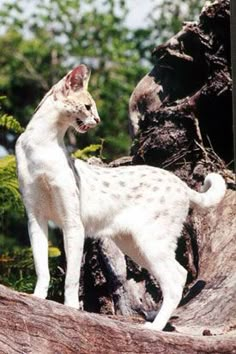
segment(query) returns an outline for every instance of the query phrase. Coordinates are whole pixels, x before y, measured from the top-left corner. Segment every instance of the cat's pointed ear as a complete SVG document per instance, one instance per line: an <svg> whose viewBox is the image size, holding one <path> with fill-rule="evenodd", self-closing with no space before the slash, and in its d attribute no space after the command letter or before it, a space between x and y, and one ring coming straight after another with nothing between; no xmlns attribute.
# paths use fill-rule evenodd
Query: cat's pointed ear
<svg viewBox="0 0 236 354"><path fill-rule="evenodd" d="M83 89L87 90L89 80L90 76L90 71L87 67L86 65L82 64L75 68L67 75L66 80L66 85L67 85L74 91L80 90Z"/></svg>

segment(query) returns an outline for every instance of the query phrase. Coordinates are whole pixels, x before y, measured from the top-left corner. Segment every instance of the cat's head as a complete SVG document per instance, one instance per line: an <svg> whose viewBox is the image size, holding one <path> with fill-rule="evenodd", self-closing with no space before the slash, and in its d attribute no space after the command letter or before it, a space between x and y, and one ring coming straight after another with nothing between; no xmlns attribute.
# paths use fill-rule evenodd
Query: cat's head
<svg viewBox="0 0 236 354"><path fill-rule="evenodd" d="M90 72L86 65L81 64L71 71L56 84L55 84L42 101L40 105L45 103L44 102L48 95L53 99L55 108L58 112L60 122L69 126L73 126L77 132L84 133L98 124L100 120L95 102L87 90L90 74Z"/></svg>

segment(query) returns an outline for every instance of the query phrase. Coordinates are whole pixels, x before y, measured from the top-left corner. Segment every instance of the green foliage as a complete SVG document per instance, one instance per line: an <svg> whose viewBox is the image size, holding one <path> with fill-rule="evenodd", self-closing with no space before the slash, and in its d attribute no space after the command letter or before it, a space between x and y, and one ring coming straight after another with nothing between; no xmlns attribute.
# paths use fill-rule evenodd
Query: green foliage
<svg viewBox="0 0 236 354"><path fill-rule="evenodd" d="M57 46L53 46L46 31L38 38L27 38L20 32L16 30L16 26L12 24L12 27L6 28L6 32L0 36L0 50L2 54L0 58L0 91L8 98L2 104L3 110L10 115L12 115L24 126L27 124L34 111L37 104L44 94L57 79L65 74L65 69L61 68L61 62L59 65L59 59L61 54ZM52 66L52 52L57 50L58 64L54 63ZM1 24L1 15L0 22Z"/></svg>
<svg viewBox="0 0 236 354"><path fill-rule="evenodd" d="M206 1L204 0L189 0L185 1L179 0L161 0L154 7L150 16L151 20L150 28L151 30L151 40L158 45L162 43L170 38L181 29L182 25L184 21L193 21L197 19L203 6Z"/></svg>
<svg viewBox="0 0 236 354"><path fill-rule="evenodd" d="M26 222L24 215L24 209L19 189L16 173L16 161L14 155L7 155L7 156L0 158L0 250L3 249L7 250L17 247L22 239L18 234L16 239L13 229L17 228L19 234L22 230L22 223ZM2 112L1 107L0 108L0 123L1 131L7 135L17 134L21 133L23 129L17 120L10 116ZM6 97L0 97L1 102Z"/></svg>
<svg viewBox="0 0 236 354"><path fill-rule="evenodd" d="M13 131L14 133L19 134L23 132L24 130L24 128L20 125L19 121L18 121L12 116L10 116L6 114L1 114L1 111L0 113L0 126L6 129L7 130ZM0 102L6 98L5 96L1 96L0 98ZM1 105L0 107L1 109Z"/></svg>
<svg viewBox="0 0 236 354"><path fill-rule="evenodd" d="M0 23L5 31L0 37L0 50L2 54L0 60L0 89L8 98L4 105L4 109L8 114L13 115L24 127L29 120L35 107L46 91L72 67L82 62L89 65L92 69L92 74L89 89L96 101L102 122L97 128L87 134L80 135L80 147L94 144L96 136L106 140L105 155L110 158L128 153L130 144L128 133L128 101L134 87L147 70L140 61L139 46L139 39L133 31L127 28L125 23L127 8L124 1L103 0L86 0L82 1L74 0L56 0L50 1L34 0L34 7L27 11L27 4L25 0L5 0L0 11Z"/></svg>
<svg viewBox="0 0 236 354"><path fill-rule="evenodd" d="M95 156L92 154L97 153L99 154L97 155L101 158L102 156L103 142L103 140L101 144L92 144L88 146L83 149L79 149L75 151L72 155L75 159L76 158L84 160L88 160L90 157Z"/></svg>
<svg viewBox="0 0 236 354"><path fill-rule="evenodd" d="M7 252L0 257L0 282L5 285L13 288L20 291L32 292L35 282L34 268L31 249L28 248L24 249L23 248L19 250L14 252Z"/></svg>
<svg viewBox="0 0 236 354"><path fill-rule="evenodd" d="M1 180L0 189L0 216L10 211L17 211L21 215L23 214L24 210L21 197L19 190L18 180L16 174L16 161L14 156L9 155L0 159L0 182Z"/></svg>
<svg viewBox="0 0 236 354"><path fill-rule="evenodd" d="M33 293L36 281L36 278L33 260L32 252L30 248L22 248L17 250L5 253L0 255L0 283L13 288L16 290L28 293ZM59 249L55 247L49 247L49 262L51 277L49 292L48 298L54 300L62 302L63 298L64 278L64 271L61 267L61 254Z"/></svg>
<svg viewBox="0 0 236 354"><path fill-rule="evenodd" d="M48 89L72 67L82 62L89 65L93 69L89 89L96 100L102 123L95 129L86 134L80 136L80 146L93 145L97 137L107 140L103 155L111 159L129 152L130 140L128 133L128 102L133 89L139 80L150 68L150 58L151 48L159 44L179 30L183 20L194 20L202 5L204 0L189 0L184 2L180 0L162 0L153 9L145 28L129 29L125 23L128 12L128 2L120 0L86 0L82 1L76 0L34 0L34 6L29 7L26 0L3 0L0 12L0 24L3 30L0 36L0 91L8 97L3 106L6 113L13 116L25 127L39 101Z"/></svg>
<svg viewBox="0 0 236 354"><path fill-rule="evenodd" d="M0 116L0 125L8 130L14 131L16 133L22 133L24 130L23 126L22 128L19 122L11 116L10 116L6 114L2 114L4 115Z"/></svg>

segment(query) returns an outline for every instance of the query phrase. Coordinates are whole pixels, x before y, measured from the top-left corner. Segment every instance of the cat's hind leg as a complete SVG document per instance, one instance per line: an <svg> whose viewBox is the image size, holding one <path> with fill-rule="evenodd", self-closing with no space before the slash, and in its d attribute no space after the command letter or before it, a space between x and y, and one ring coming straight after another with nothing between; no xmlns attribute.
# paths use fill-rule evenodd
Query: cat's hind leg
<svg viewBox="0 0 236 354"><path fill-rule="evenodd" d="M150 273L159 283L162 291L163 299L161 307L156 317L152 323L146 323L146 327L156 330L162 330L166 325L169 319L181 300L183 291L187 276L187 271L175 260L175 245L178 237L170 234L171 230L166 230L160 227L154 228L151 233L149 228L149 234L134 235L134 241L138 256L133 257L134 261L138 261L141 260L140 265L147 269Z"/></svg>
<svg viewBox="0 0 236 354"><path fill-rule="evenodd" d="M150 264L149 262L148 269L150 272L158 281L162 290L163 300L161 307L156 317L152 323L148 322L145 325L145 327L155 330L161 330L164 328L172 314L177 307L182 297L183 290L186 280L187 275L187 271L174 259L167 258L164 262L157 261L156 264Z"/></svg>

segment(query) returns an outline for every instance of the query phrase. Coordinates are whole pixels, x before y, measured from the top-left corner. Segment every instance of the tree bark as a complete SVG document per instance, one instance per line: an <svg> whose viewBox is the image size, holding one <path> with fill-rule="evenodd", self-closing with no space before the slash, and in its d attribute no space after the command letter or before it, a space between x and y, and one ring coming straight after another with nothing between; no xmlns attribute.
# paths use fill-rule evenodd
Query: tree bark
<svg viewBox="0 0 236 354"><path fill-rule="evenodd" d="M197 253L195 252L198 258L197 266L199 275L183 298L181 306L177 309L175 315L179 317L171 323L181 332L202 335L207 332L210 335L216 334L231 333L236 334L236 302L235 298L236 280L236 274L235 270L236 260L236 249L235 245L236 233L236 220L235 216L236 204L236 192L228 190L224 199L218 206L202 212L195 210L192 215L193 225L192 229L197 237Z"/></svg>
<svg viewBox="0 0 236 354"><path fill-rule="evenodd" d="M147 163L160 166L176 171L185 170L185 179L192 175L193 169L200 161L208 159L215 163L213 156L206 156L206 150L209 154L214 151L220 158L229 163L233 160L232 103L232 87L230 53L230 15L229 0L219 0L203 9L199 23L185 23L182 30L168 41L154 50L153 57L155 64L151 72L144 77L133 92L130 102L130 116L133 132L136 136L136 143L133 149L135 163ZM225 131L222 136L222 127ZM220 167L216 165L216 169Z"/></svg>
<svg viewBox="0 0 236 354"><path fill-rule="evenodd" d="M15 292L0 285L0 353L8 354L23 353L52 354L61 353L65 354L70 353L79 353L83 354L96 353L102 354L117 353L162 353L181 354L186 353L190 354L197 353L236 353L236 344L235 339L230 336L216 336L208 337L186 336L172 333L156 332L143 329L140 325L124 323L119 320L114 320L104 316L75 310L51 301L38 299L32 296Z"/></svg>

